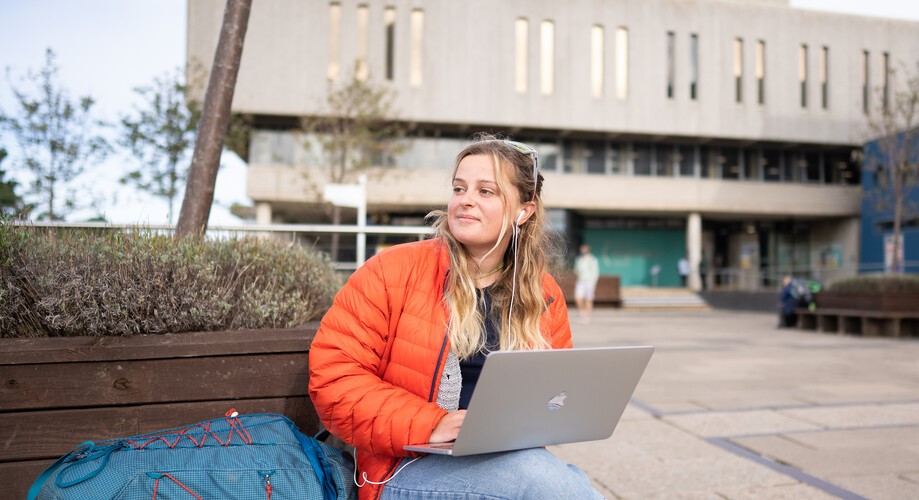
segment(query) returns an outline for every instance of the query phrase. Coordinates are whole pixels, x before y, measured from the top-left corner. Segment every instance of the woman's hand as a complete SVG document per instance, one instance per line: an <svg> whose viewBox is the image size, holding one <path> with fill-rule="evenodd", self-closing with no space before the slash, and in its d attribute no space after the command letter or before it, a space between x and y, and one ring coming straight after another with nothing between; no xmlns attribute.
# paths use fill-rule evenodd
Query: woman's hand
<svg viewBox="0 0 919 500"><path fill-rule="evenodd" d="M456 439L465 417L466 410L458 410L444 416L436 426L431 435L430 442L435 443L440 443L452 441Z"/></svg>

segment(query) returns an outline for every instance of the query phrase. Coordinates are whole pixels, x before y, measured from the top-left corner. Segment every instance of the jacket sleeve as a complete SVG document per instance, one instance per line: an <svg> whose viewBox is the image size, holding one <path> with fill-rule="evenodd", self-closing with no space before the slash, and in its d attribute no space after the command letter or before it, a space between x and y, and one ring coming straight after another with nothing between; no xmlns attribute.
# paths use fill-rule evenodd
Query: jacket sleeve
<svg viewBox="0 0 919 500"><path fill-rule="evenodd" d="M543 280L543 285L548 304L545 320L541 326L551 345L554 349L569 348L573 346L567 307L566 300L560 287L551 275L545 274Z"/></svg>
<svg viewBox="0 0 919 500"><path fill-rule="evenodd" d="M356 271L335 298L334 303L323 319L309 350L309 394L321 421L332 433L351 445L378 455L405 456L409 454L403 450L404 445L428 442L431 432L447 411L401 387L385 382L378 375L391 330L389 292L379 255ZM400 284L395 289L402 290L405 286Z"/></svg>

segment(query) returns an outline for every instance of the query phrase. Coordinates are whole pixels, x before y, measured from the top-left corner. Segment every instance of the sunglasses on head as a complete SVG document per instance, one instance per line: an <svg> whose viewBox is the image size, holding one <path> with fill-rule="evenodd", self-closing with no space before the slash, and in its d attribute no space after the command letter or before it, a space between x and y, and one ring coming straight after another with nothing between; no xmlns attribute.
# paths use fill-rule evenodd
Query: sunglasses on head
<svg viewBox="0 0 919 500"><path fill-rule="evenodd" d="M534 148L524 143L508 140L504 140L501 142L525 154L533 155L533 171L534 187L531 202L534 201L538 184L538 153Z"/></svg>

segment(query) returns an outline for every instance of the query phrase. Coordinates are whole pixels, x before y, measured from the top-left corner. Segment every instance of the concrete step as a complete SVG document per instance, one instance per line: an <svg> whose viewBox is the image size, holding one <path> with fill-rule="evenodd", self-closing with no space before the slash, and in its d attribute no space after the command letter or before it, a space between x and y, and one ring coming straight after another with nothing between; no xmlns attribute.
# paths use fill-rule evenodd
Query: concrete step
<svg viewBox="0 0 919 500"><path fill-rule="evenodd" d="M681 310L709 310L708 304L696 293L684 288L655 288L631 287L622 289L622 308L627 309L643 309L664 310L668 309Z"/></svg>

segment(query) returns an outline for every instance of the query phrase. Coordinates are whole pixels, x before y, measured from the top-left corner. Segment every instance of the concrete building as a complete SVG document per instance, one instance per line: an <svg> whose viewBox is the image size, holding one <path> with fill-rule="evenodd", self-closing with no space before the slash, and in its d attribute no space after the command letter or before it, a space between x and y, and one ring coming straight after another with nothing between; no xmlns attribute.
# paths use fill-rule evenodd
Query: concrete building
<svg viewBox="0 0 919 500"><path fill-rule="evenodd" d="M829 280L857 272L859 258L860 170L855 153L866 138L866 116L893 91L889 70L919 54L919 23L794 9L784 0L525 0L442 2L415 0L275 0L253 4L233 108L252 119L248 187L259 223L328 221L311 190L322 183L322 159L297 129L298 117L323 113L329 89L356 76L393 90L398 117L411 131L400 154L378 160L380 175L370 177L367 206L372 223L421 224L424 213L446 204L453 158L475 131L493 131L536 146L546 180L545 199L556 225L572 246L587 241L600 256L602 274L620 274L623 285L678 285L677 260L685 254L693 265L690 287L711 286L750 289L772 286L787 271ZM224 1L196 0L188 3L188 64L210 65L218 38Z"/></svg>
<svg viewBox="0 0 919 500"><path fill-rule="evenodd" d="M913 129L896 135L877 139L866 144L864 149L865 157L862 174L864 195L861 216L861 260L860 269L864 272L901 272L919 274L919 180L914 176L907 178L903 185L903 203L901 221L901 241L898 249L899 259L894 259L894 190L890 167L899 162L890 158L897 158L911 161L914 166L919 160L919 129ZM899 266L894 266L894 260L899 260Z"/></svg>

